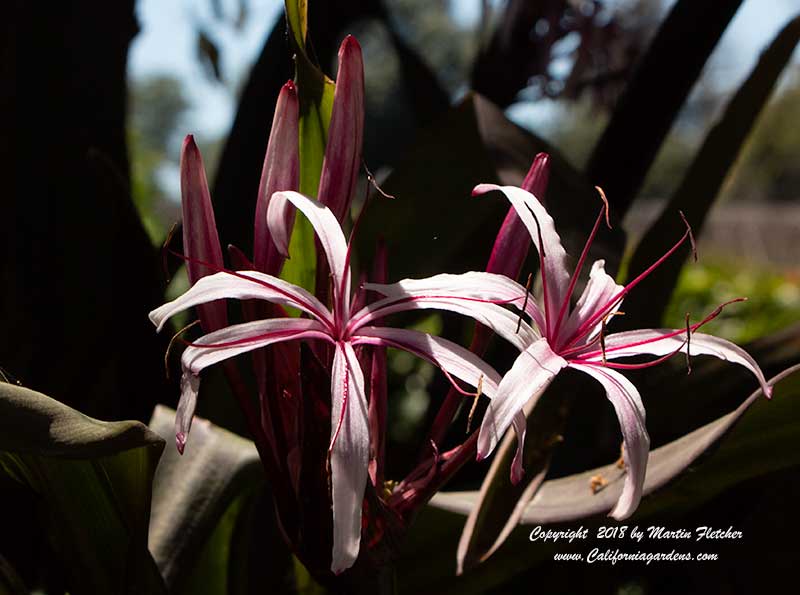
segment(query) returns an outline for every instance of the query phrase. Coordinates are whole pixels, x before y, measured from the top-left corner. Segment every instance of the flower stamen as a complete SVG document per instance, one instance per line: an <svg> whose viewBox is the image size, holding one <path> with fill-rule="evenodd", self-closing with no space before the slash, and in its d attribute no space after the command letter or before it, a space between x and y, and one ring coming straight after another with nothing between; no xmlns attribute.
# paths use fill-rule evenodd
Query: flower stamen
<svg viewBox="0 0 800 595"><path fill-rule="evenodd" d="M479 399L482 393L483 381L484 376L481 374L478 380L478 382L474 396L473 403L470 410L468 417L466 429L466 434L470 433L471 426L474 414L476 410Z"/></svg>
<svg viewBox="0 0 800 595"><path fill-rule="evenodd" d="M691 374L692 369L691 365L690 344L691 337L690 320L690 314L688 311L685 316L686 334L686 355L687 375Z"/></svg>
<svg viewBox="0 0 800 595"><path fill-rule="evenodd" d="M174 334L170 340L164 355L165 375L168 380L170 378L169 369L169 357L172 348L176 340L186 331L200 323L200 320L198 319L185 326Z"/></svg>
<svg viewBox="0 0 800 595"><path fill-rule="evenodd" d="M569 348L590 332L591 330L598 321L627 295L631 290L652 273L656 269L668 258L688 239L693 243L693 237L691 229L688 223L684 218L687 228L683 235L669 250L635 278L610 299L605 306L599 308L595 314L584 321L565 345L564 348Z"/></svg>
<svg viewBox="0 0 800 595"><path fill-rule="evenodd" d="M574 290L577 281L601 222L604 218L609 229L611 229L609 217L609 205L606 197L602 189L598 186L595 187L599 194L603 204L585 244L573 274L558 313L551 337L556 338L567 313L571 296Z"/></svg>
<svg viewBox="0 0 800 595"><path fill-rule="evenodd" d="M691 226L681 210L678 210L679 214L685 225L686 225L689 236L691 248L692 248L693 258L694 262L698 262L698 255L696 243L692 230Z"/></svg>
<svg viewBox="0 0 800 595"><path fill-rule="evenodd" d="M167 258L169 253L174 253L169 247L176 232L179 226L178 222L174 222L170 228L161 248L162 268L165 280L168 285L171 281L171 276L169 270Z"/></svg>
<svg viewBox="0 0 800 595"><path fill-rule="evenodd" d="M532 280L532 273L529 273L527 279L525 287L525 295L522 308L520 311L517 326L514 334L518 334L520 330L523 317L528 302Z"/></svg>
<svg viewBox="0 0 800 595"><path fill-rule="evenodd" d="M546 257L544 247L540 223L536 215L529 205L525 204L527 209L533 218L536 225L537 230L540 266L542 282L542 290L545 313L545 335L549 336L549 330L550 318L547 282L547 276L545 272L544 261Z"/></svg>

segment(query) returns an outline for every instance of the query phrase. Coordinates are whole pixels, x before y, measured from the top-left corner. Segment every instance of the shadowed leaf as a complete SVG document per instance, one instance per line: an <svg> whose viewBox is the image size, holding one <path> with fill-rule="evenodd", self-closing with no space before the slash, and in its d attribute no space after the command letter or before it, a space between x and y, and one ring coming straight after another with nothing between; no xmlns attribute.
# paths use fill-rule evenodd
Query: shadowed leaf
<svg viewBox="0 0 800 595"><path fill-rule="evenodd" d="M652 473L648 468L647 492L660 487L657 493L644 499L632 522L651 522L688 509L693 509L740 482L777 470L800 464L800 455L794 446L800 434L800 422L795 401L800 397L800 365L790 368L774 378L775 388L773 399L767 402L757 390L737 410L678 440L651 452ZM482 593L497 587L543 560L552 559L553 551L563 551L564 547L529 542L529 529L519 528L510 535L505 545L488 560L460 577L455 577L456 563L454 553L464 517L476 502L478 492L452 492L435 495L430 507L422 511L410 532L398 568L401 590L418 593L453 591L461 594ZM557 518L577 518L570 510L577 504L591 517L581 517L580 524L589 528L609 523L605 514L613 505L620 487L613 484L593 497L589 489L589 478L598 473L607 473L607 479L613 480L620 472L613 464L577 475L545 482L525 514L524 523L543 524ZM687 470L687 464L692 473L684 473L666 486L665 481L674 470ZM707 448L727 432L718 449ZM592 504L593 499L602 499L602 506ZM559 499L567 495L569 504ZM571 523L563 528L576 528Z"/></svg>
<svg viewBox="0 0 800 595"><path fill-rule="evenodd" d="M197 52L202 64L206 67L207 73L219 82L223 82L220 59L220 53L218 47L205 31L200 30L197 36Z"/></svg>
<svg viewBox="0 0 800 595"><path fill-rule="evenodd" d="M392 257L390 278L419 277L447 270L454 272L483 269L508 205L497 197L471 197L471 189L480 182L520 185L535 155L543 151L551 154L551 171L548 192L548 208L559 223L559 232L570 254L579 254L591 226L598 202L597 193L562 156L545 142L510 122L501 110L479 95L470 94L435 123L421 132L410 149L381 186L388 193L395 196L396 201L377 197L368 209L356 240L362 253L369 252L379 236L384 237ZM622 251L622 232L617 230L597 238L595 258L608 258L613 271Z"/></svg>
<svg viewBox="0 0 800 595"><path fill-rule="evenodd" d="M0 595L28 595L29 592L21 578L17 574L4 557L0 556Z"/></svg>
<svg viewBox="0 0 800 595"><path fill-rule="evenodd" d="M551 453L560 441L568 409L565 397L567 384L576 377L562 377L554 383L552 390L540 400L532 415L528 405L524 410L528 421L523 466L525 473L521 481L515 486L510 479L511 464L516 450L516 435L512 432L507 432L482 483L475 506L469 511L459 544L457 555L459 573L485 560L497 550L517 525L528 504L540 487L548 471Z"/></svg>
<svg viewBox="0 0 800 595"><path fill-rule="evenodd" d="M672 496L667 493L645 500L637 513L640 517L666 508L683 500L695 506L742 480L782 468L800 464L800 452L791 447L800 435L800 422L795 401L800 397L800 365L795 365L769 381L775 388L772 401L763 400L760 389L754 392L734 411L678 439L652 451L649 456L644 494L650 494L665 486L692 465L696 464L703 454L731 430L749 408L755 404L752 411L727 438L724 444L695 470ZM545 482L521 517L520 522L527 524L543 524L572 521L606 513L614 506L620 494L625 471L611 464L574 475ZM463 514L467 513L477 500L477 492L440 493L432 501L432 505ZM610 481L608 486L595 494L589 487L591 478L598 475Z"/></svg>
<svg viewBox="0 0 800 595"><path fill-rule="evenodd" d="M693 228L695 235L699 236L706 218L730 169L733 165L740 150L800 39L800 15L788 23L763 53L755 67L730 101L725 112L709 133L677 190L658 218L644 235L631 260L630 269L634 274L644 269L661 255L668 244L683 232L683 224L677 212L682 211ZM640 285L638 290L625 303L626 316L620 323L627 328L638 328L659 325L682 267L682 260L673 258L667 261Z"/></svg>
<svg viewBox="0 0 800 595"><path fill-rule="evenodd" d="M75 594L113 593L166 593L164 585L147 548L148 520L150 512L150 494L155 467L164 447L164 441L138 421L104 422L90 418L44 395L18 386L2 383L0 387L0 472L31 489L39 498L46 522L46 530L69 578L71 592Z"/></svg>
<svg viewBox="0 0 800 595"><path fill-rule="evenodd" d="M714 2L698 2L694 0L679 0L673 7L634 73L587 165L586 176L592 183L602 186L619 217L623 217L632 203L672 124L684 104L704 65L740 5L742 0L718 0Z"/></svg>
<svg viewBox="0 0 800 595"><path fill-rule="evenodd" d="M259 492L264 487L263 472L254 443L197 418L192 425L192 435L183 457L173 448L167 449L159 465L155 479L150 527L150 549L171 592L201 594L262 592L267 586L249 584L247 549L253 536L246 528ZM174 435L174 411L159 405L155 410L150 425L153 431L166 436ZM273 570L285 561L273 547L267 556L264 545L271 535L269 530L258 537L259 565ZM282 580L283 571L276 571L270 577L278 584Z"/></svg>

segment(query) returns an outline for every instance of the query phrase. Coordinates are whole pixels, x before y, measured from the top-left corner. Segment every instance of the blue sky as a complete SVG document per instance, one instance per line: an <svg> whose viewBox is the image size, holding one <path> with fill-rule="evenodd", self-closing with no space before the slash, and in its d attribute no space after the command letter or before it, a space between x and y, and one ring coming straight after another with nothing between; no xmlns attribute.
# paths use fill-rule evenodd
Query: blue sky
<svg viewBox="0 0 800 595"><path fill-rule="evenodd" d="M209 137L225 134L232 120L235 104L236 86L243 78L283 6L281 0L248 0L249 17L243 30L237 30L231 26L218 24L211 15L211 0L138 0L137 11L141 32L132 44L129 61L130 76L134 79L167 72L182 80L192 107L185 123L186 131ZM727 86L736 85L756 61L760 50L792 16L800 11L800 0L745 0L712 59L706 74L716 83ZM197 24L205 26L222 50L225 85L210 81L196 59L195 32ZM455 16L465 24L474 23L480 14L480 0L459 0L453 3ZM238 0L221 0L226 11L233 19L237 10ZM532 118L534 126L539 109L531 111L526 118ZM793 68L798 69L800 52L795 52Z"/></svg>

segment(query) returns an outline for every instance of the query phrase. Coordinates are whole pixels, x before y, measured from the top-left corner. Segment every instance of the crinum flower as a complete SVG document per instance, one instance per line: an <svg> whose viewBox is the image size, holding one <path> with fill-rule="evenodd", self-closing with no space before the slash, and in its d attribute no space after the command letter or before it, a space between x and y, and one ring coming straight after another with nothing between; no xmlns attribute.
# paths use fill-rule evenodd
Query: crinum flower
<svg viewBox="0 0 800 595"><path fill-rule="evenodd" d="M539 395L560 370L569 367L591 376L603 386L619 420L622 432L627 473L622 493L610 515L620 521L635 512L641 497L649 450L649 439L645 426L645 411L638 390L619 370L643 368L655 365L679 352L712 356L744 366L755 375L765 395L770 396L771 391L758 364L743 350L734 344L718 337L694 331L720 313L722 305L704 319L683 329L642 329L611 334L605 334L605 324L618 310L624 297L687 240L693 241L689 225L680 240L652 265L623 287L604 271L604 260L598 260L593 264L586 287L574 307L570 310L570 299L598 227L608 214L607 203L601 210L572 275L566 267L567 256L555 228L554 222L541 203L531 194L519 188L482 184L475 188L473 196L498 189L508 198L530 233L539 251L542 285L542 306L532 318L535 333L540 336L525 348L504 377L482 423L478 445L478 457L483 458L490 453L513 418L532 397ZM644 363L618 363L609 360L640 355L658 356L655 360Z"/></svg>
<svg viewBox="0 0 800 595"><path fill-rule="evenodd" d="M499 275L477 274L485 286L456 287L411 299L404 297L382 299L352 313L350 249L335 215L325 205L295 192L276 192L271 198L267 212L267 221L278 248L286 254L288 237L275 231L282 229L287 200L306 216L314 228L331 274L332 308L328 308L316 297L304 289L273 276L256 271L227 271L217 267L218 272L201 278L183 295L151 312L150 318L159 330L171 316L192 307L224 299L261 300L301 310L308 318L278 317L236 324L215 330L188 344L182 355L181 395L176 416L176 441L182 450L190 429L199 390L199 375L204 368L243 353L280 342L298 340L326 342L334 347L331 375L331 434L329 450L334 532L331 570L337 574L350 567L357 557L360 545L363 495L367 479L370 441L367 398L363 373L354 349L358 344L399 348L425 359L438 366L455 386L455 378L480 388L488 396L493 398L500 380L499 374L474 354L450 341L412 330L373 326L379 319L396 312L426 308L449 310L468 315L495 327L501 325L522 347L527 331L515 335L516 315L487 301L508 299L522 301L524 291L516 282ZM477 292L486 297L471 298Z"/></svg>
<svg viewBox="0 0 800 595"><path fill-rule="evenodd" d="M506 196L529 232L539 253L542 291L541 306L529 300L507 298L504 302L522 308L532 321L530 325L520 318L510 331L497 300L502 295L482 296L495 302L482 305L486 320L480 320L522 351L503 378L485 413L480 430L477 447L478 461L489 455L512 422L518 435L517 453L511 471L511 480L516 483L522 477L521 455L525 426L519 422L525 405L531 410L546 388L560 371L568 367L587 374L602 384L620 422L627 473L622 493L610 516L621 520L631 515L640 502L649 450L649 438L645 425L645 409L636 387L617 370L634 369L655 365L679 352L713 356L744 366L754 374L767 397L772 393L757 363L741 348L721 338L694 332L720 313L722 306L701 321L681 329L643 329L606 335L605 323L617 313L624 297L685 242L692 239L689 226L680 240L650 267L623 287L604 271L604 260L598 260L593 264L586 287L574 307L570 309L570 299L598 228L607 213L607 203L601 210L572 275L568 272L566 254L552 218L534 195L518 187L481 184L472 191L474 196L499 189ZM387 295L405 295L407 299L421 300L431 294L430 280L405 280L393 285L366 285L371 289ZM476 281L477 272L463 275L450 275L444 291ZM608 360L640 355L655 355L657 359L643 363L619 363ZM520 295L528 295L518 284Z"/></svg>

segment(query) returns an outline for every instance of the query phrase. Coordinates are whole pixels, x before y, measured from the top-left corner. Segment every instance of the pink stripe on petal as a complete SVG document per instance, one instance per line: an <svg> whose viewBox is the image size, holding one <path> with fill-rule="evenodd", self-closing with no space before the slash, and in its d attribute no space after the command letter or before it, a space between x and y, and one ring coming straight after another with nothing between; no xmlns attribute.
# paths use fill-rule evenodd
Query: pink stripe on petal
<svg viewBox="0 0 800 595"><path fill-rule="evenodd" d="M561 330L557 341L558 345L567 344L577 330L594 315L596 311L603 307L616 295L622 290L623 286L617 284L612 277L604 271L604 260L598 260L593 264L587 284L575 307ZM600 331L602 326L602 320L596 322L590 332L581 340L580 344L590 343ZM622 299L608 312L612 315L619 309Z"/></svg>
<svg viewBox="0 0 800 595"><path fill-rule="evenodd" d="M527 255L531 242L530 236L513 206L509 210L496 237L486 268L487 272L502 274L514 279L518 277ZM530 169L522 185L523 189L542 199L547 187L549 176L549 155L545 153L538 153L534 159Z"/></svg>
<svg viewBox="0 0 800 595"><path fill-rule="evenodd" d="M364 327L352 338L355 343L366 340L375 339L370 343L403 349L426 359L454 377L476 387L482 376L482 392L491 399L495 397L500 380L500 376L497 372L474 353L446 339L417 331L384 327Z"/></svg>
<svg viewBox="0 0 800 595"><path fill-rule="evenodd" d="M304 289L272 276L254 271L241 271L237 272L222 272L202 278L186 292L174 300L165 304L150 312L149 317L160 331L168 318L191 307L212 301L227 298L243 300L250 299L257 299L297 308L312 315L326 325L332 325L333 321L329 312L314 296Z"/></svg>
<svg viewBox="0 0 800 595"><path fill-rule="evenodd" d="M646 472L650 442L645 425L645 411L638 391L628 379L614 370L594 365L583 365L570 362L569 366L589 375L602 384L610 401L614 407L619 420L624 442L624 458L627 471L622 492L618 501L609 514L617 520L623 520L631 516L638 506L641 499Z"/></svg>
<svg viewBox="0 0 800 595"><path fill-rule="evenodd" d="M331 439L332 443L330 455L333 517L333 544L331 570L337 575L352 566L358 556L361 536L362 506L368 474L369 452L369 436L367 402L364 390L364 376L352 347L349 343L337 343L333 363L331 381L332 410L331 414L332 428Z"/></svg>
<svg viewBox="0 0 800 595"><path fill-rule="evenodd" d="M567 256L555 227L553 219L535 196L523 189L511 186L500 186L493 184L479 184L473 191L473 196L496 190L502 191L514 208L531 236L534 245L539 249L538 236L540 228L545 255L543 275L546 279L547 295L546 311L548 318L548 326L553 327L570 282L570 275L566 266ZM532 216L531 211L535 214L536 219Z"/></svg>
<svg viewBox="0 0 800 595"><path fill-rule="evenodd" d="M335 290L335 305L342 320L347 319L349 312L350 290L350 271L346 270L347 244L340 225L331 211L319 202L296 192L280 192L278 196L274 197L268 211L268 221L271 230L276 220L274 216L273 209L280 205L280 197L284 198L290 202L306 216L314 229L326 256L333 279ZM288 249L288 244L278 247L285 253Z"/></svg>
<svg viewBox="0 0 800 595"><path fill-rule="evenodd" d="M450 311L471 317L476 321L493 330L521 351L528 345L537 339L538 335L530 326L523 322L517 333L518 316L510 311L491 303L447 296L425 297L392 297L381 300L367 306L353 316L348 331L354 333L364 326L391 314L403 311L430 309Z"/></svg>
<svg viewBox="0 0 800 595"><path fill-rule="evenodd" d="M274 318L265 320L260 320L229 326L205 335L193 342L184 350L181 360L183 368L198 375L204 368L235 356L281 341L301 339L314 339L331 340L323 325L314 320L295 318Z"/></svg>
<svg viewBox="0 0 800 595"><path fill-rule="evenodd" d="M690 340L687 345L685 332L677 334L678 329L642 329L611 334L605 337L606 359L614 359L639 355L653 355L660 356L669 354L675 351L688 352L693 355L710 355L729 362L741 365L754 374L766 396L771 396L771 388L767 383L763 373L755 360L744 350L730 341L711 335L700 333L691 333ZM596 362L602 360L602 354L597 351L579 358L588 362Z"/></svg>
<svg viewBox="0 0 800 595"><path fill-rule="evenodd" d="M478 458L484 458L493 451L496 445L514 419L527 403L533 399L538 399L552 380L567 364L565 360L552 351L546 339L542 338L537 340L521 353L500 383L497 395L489 405L483 420L478 441ZM533 404L528 404L531 409Z"/></svg>
<svg viewBox="0 0 800 595"><path fill-rule="evenodd" d="M463 298L470 298L511 305L520 310L524 303L526 311L538 326L543 326L543 315L534 301L530 299L525 303L526 288L507 276L493 273L473 271L461 274L439 274L423 279L405 279L393 284L366 284L365 288L389 297L424 297L429 296Z"/></svg>

